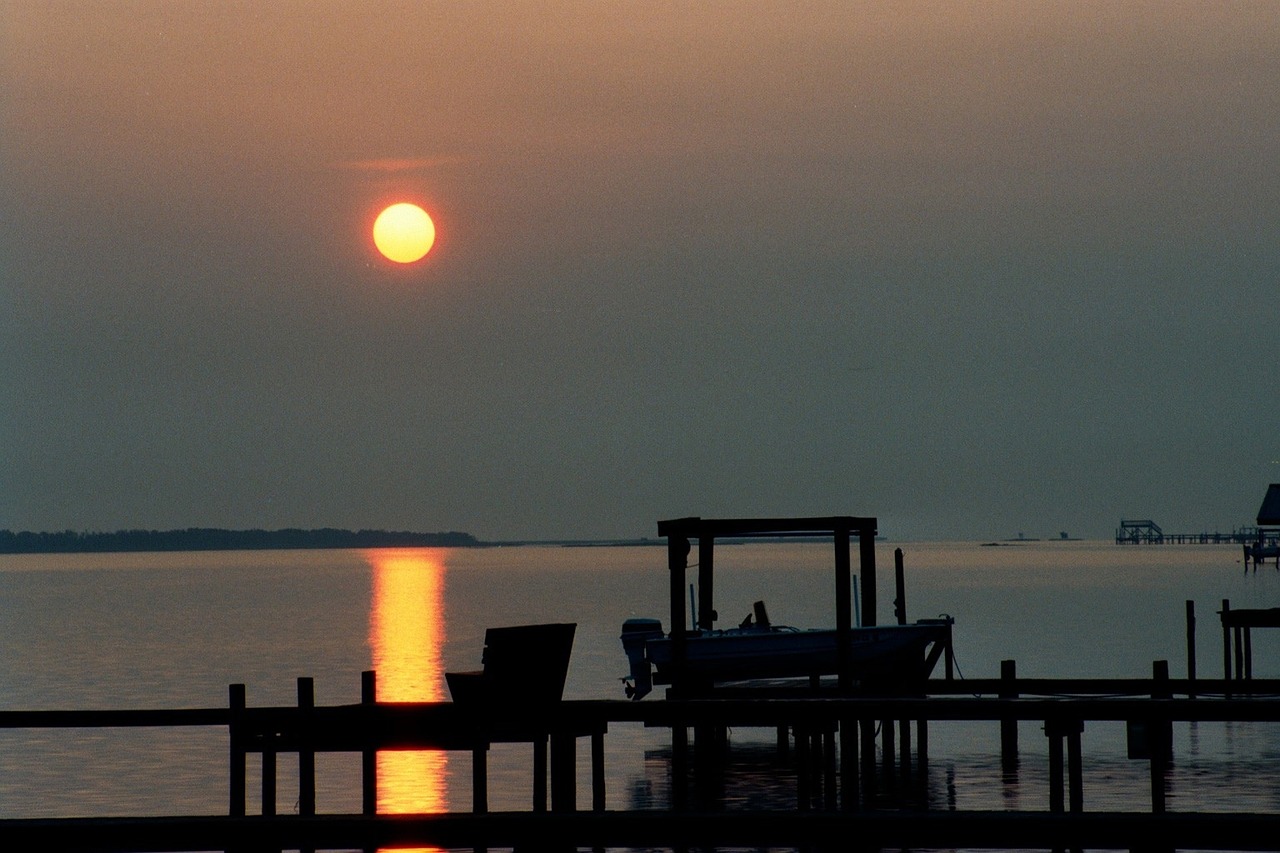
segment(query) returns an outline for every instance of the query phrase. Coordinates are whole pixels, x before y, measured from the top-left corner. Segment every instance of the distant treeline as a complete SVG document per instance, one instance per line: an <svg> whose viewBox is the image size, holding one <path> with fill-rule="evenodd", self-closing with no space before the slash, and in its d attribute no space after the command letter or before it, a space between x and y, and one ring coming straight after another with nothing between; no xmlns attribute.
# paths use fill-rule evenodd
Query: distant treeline
<svg viewBox="0 0 1280 853"><path fill-rule="evenodd" d="M327 528L322 529L240 530L189 528L181 530L125 530L113 532L16 532L0 529L0 553L62 553L85 552L177 551L368 548L391 547L461 547L481 545L472 535L460 532L422 533L370 530L355 531Z"/></svg>

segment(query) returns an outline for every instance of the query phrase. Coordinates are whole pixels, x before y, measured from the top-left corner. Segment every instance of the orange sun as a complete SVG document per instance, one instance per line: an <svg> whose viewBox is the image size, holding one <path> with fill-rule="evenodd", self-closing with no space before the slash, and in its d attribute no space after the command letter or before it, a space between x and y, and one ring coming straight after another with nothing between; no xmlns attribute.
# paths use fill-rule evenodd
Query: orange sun
<svg viewBox="0 0 1280 853"><path fill-rule="evenodd" d="M419 260L429 252L435 242L435 226L429 215L419 206L409 203L397 203L386 208L378 216L373 226L373 240L380 253L390 260L402 264L408 264Z"/></svg>

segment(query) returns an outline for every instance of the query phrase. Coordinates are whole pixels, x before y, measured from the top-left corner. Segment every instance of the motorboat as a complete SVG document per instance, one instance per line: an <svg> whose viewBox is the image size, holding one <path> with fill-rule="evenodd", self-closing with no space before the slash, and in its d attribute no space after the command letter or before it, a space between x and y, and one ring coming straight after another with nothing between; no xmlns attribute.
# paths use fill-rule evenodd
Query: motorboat
<svg viewBox="0 0 1280 853"><path fill-rule="evenodd" d="M764 603L756 602L752 615L735 628L689 631L685 633L683 672L686 682L706 687L735 682L786 679L815 679L840 673L839 632L831 628L798 628L770 623ZM849 632L850 663L853 677L861 683L904 683L927 678L945 648L949 647L953 618L946 616L908 624L851 628ZM627 696L639 700L652 691L654 685L673 683L673 639L663 632L660 620L652 618L630 618L623 623L621 640L630 665L630 675L623 679Z"/></svg>

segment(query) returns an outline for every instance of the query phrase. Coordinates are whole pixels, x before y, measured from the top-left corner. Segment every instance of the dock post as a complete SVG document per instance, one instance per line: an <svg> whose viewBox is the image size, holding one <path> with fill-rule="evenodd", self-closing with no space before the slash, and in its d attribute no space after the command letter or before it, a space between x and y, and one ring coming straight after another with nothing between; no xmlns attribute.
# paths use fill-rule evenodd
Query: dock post
<svg viewBox="0 0 1280 853"><path fill-rule="evenodd" d="M1187 658L1188 698L1196 699L1196 688L1195 684L1197 677L1196 644L1196 622L1194 600L1186 600L1186 632Z"/></svg>
<svg viewBox="0 0 1280 853"><path fill-rule="evenodd" d="M264 742L261 757L261 814L271 816L276 814L277 800L277 752L268 744Z"/></svg>
<svg viewBox="0 0 1280 853"><path fill-rule="evenodd" d="M488 743L478 742L472 746L472 812L478 814L488 813L487 759ZM536 789L537 783L537 776L535 775L534 784Z"/></svg>
<svg viewBox="0 0 1280 853"><path fill-rule="evenodd" d="M672 726L671 794L672 800L672 808L676 810L684 810L688 808L688 730L684 722L676 721Z"/></svg>
<svg viewBox="0 0 1280 853"><path fill-rule="evenodd" d="M827 811L835 811L838 806L837 764L836 751L836 726L830 722L824 722L822 737L823 753L824 807Z"/></svg>
<svg viewBox="0 0 1280 853"><path fill-rule="evenodd" d="M378 782L377 775L377 749L367 746L362 753L362 814L367 815L376 815ZM361 704L371 710L376 704L376 673L372 671L364 671L361 675Z"/></svg>
<svg viewBox="0 0 1280 853"><path fill-rule="evenodd" d="M592 800L592 810L597 811L604 811L606 807L606 790L604 752L604 731L596 731L591 733Z"/></svg>
<svg viewBox="0 0 1280 853"><path fill-rule="evenodd" d="M1083 811L1083 796L1081 736L1084 726L1082 719L1054 719L1045 721L1045 734L1049 738L1050 778L1050 811L1061 812L1068 808L1073 812ZM1067 782L1064 787L1064 774Z"/></svg>
<svg viewBox="0 0 1280 853"><path fill-rule="evenodd" d="M896 595L894 603L894 608L897 625L907 625L905 591L904 566L903 550L897 547L894 552L895 562L895 577Z"/></svg>
<svg viewBox="0 0 1280 853"><path fill-rule="evenodd" d="M1233 628L1234 656L1234 679L1243 681L1245 668L1244 665L1244 638L1242 626L1237 625Z"/></svg>
<svg viewBox="0 0 1280 853"><path fill-rule="evenodd" d="M576 812L576 738L572 732L553 732L550 737L551 791L551 810L555 812Z"/></svg>
<svg viewBox="0 0 1280 853"><path fill-rule="evenodd" d="M310 712L315 708L314 689L314 680L310 677L298 677L297 682L297 694L299 714L300 742L298 755L299 771L299 814L303 816L314 816L316 809L315 764L315 754L312 739L313 723Z"/></svg>
<svg viewBox="0 0 1280 853"><path fill-rule="evenodd" d="M545 734L538 734L533 741L533 777L532 784L533 794L532 811L537 812L546 812L548 808L548 752L549 736Z"/></svg>
<svg viewBox="0 0 1280 853"><path fill-rule="evenodd" d="M1166 809L1166 776L1172 753L1172 722L1166 719L1152 720L1147 724L1150 735L1150 766L1152 801L1152 813L1163 813ZM1169 676L1168 661L1153 661L1153 676L1152 699L1170 699L1171 693L1168 684Z"/></svg>
<svg viewBox="0 0 1280 853"><path fill-rule="evenodd" d="M1006 715L1000 721L1002 769L1008 774L1016 769L1018 758L1018 724L1016 718ZM1000 666L1001 681L1006 686L1002 686L999 697L1003 699L1013 699L1018 697L1016 686L1016 662L1012 660L1002 660Z"/></svg>
<svg viewBox="0 0 1280 853"><path fill-rule="evenodd" d="M1220 615L1222 624L1223 640L1223 661L1224 671L1223 678L1227 685L1225 691L1224 698L1231 698L1231 693L1229 682L1231 678L1232 638L1231 629L1228 623L1228 615L1230 611L1230 604L1228 599L1223 599Z"/></svg>
<svg viewBox="0 0 1280 853"><path fill-rule="evenodd" d="M1253 678L1252 671L1252 655L1251 632L1251 626L1245 626L1242 627L1244 640L1244 650L1243 654L1244 660L1244 680L1250 680Z"/></svg>
<svg viewBox="0 0 1280 853"><path fill-rule="evenodd" d="M808 725L795 725L794 729L795 733L795 754L797 811L809 811L811 807L811 731Z"/></svg>
<svg viewBox="0 0 1280 853"><path fill-rule="evenodd" d="M892 718L881 719L882 743L881 749L882 769L886 794L891 798L897 798L899 791L897 782L895 722Z"/></svg>
<svg viewBox="0 0 1280 853"><path fill-rule="evenodd" d="M244 724L244 716L246 705L246 688L244 684L230 684L229 689L230 720L229 725L229 816L234 817L244 817L246 812L246 758Z"/></svg>
<svg viewBox="0 0 1280 853"><path fill-rule="evenodd" d="M1067 730L1067 754L1069 797L1069 811L1074 812L1083 812L1083 770L1081 737L1084 726L1082 720L1076 721L1072 720Z"/></svg>
<svg viewBox="0 0 1280 853"><path fill-rule="evenodd" d="M929 723L927 718L921 717L917 722L917 776L922 803L926 803L928 787L928 741Z"/></svg>
<svg viewBox="0 0 1280 853"><path fill-rule="evenodd" d="M877 790L876 781L875 748L875 729L874 720L868 717L860 720L861 793L864 803L868 806L872 805Z"/></svg>
<svg viewBox="0 0 1280 853"><path fill-rule="evenodd" d="M1065 803L1063 779L1064 762L1063 741L1060 730L1053 719L1045 722L1045 733L1049 740L1049 811L1054 812L1063 812Z"/></svg>
<svg viewBox="0 0 1280 853"><path fill-rule="evenodd" d="M904 789L909 788L911 777L911 752L912 748L911 719L901 719L899 723L899 753L900 775Z"/></svg>
<svg viewBox="0 0 1280 853"><path fill-rule="evenodd" d="M839 740L839 770L841 782L841 805L844 811L857 810L859 803L858 757L858 721L851 718L843 718L838 722Z"/></svg>

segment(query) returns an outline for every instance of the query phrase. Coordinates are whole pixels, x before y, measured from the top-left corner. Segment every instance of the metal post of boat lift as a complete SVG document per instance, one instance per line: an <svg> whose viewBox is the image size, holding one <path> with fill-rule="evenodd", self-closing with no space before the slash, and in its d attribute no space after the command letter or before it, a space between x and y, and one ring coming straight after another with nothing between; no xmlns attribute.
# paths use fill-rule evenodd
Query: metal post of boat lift
<svg viewBox="0 0 1280 853"><path fill-rule="evenodd" d="M670 634L672 646L672 687L678 689L684 686L684 666L686 659L686 628L684 602L685 579L690 545L688 537L682 533L672 533L668 535L668 560L670 576L670 599L671 621ZM662 524L658 532L663 533Z"/></svg>
<svg viewBox="0 0 1280 853"><path fill-rule="evenodd" d="M698 556L698 586L699 596L698 611L696 615L697 622L693 627L697 629L712 630L717 617L714 607L714 535L704 535L699 537Z"/></svg>
<svg viewBox="0 0 1280 853"><path fill-rule="evenodd" d="M860 569L862 600L862 626L869 627L877 625L876 610L876 571L875 538L877 531L877 520L873 518L860 519L861 525L859 532L860 554Z"/></svg>
<svg viewBox="0 0 1280 853"><path fill-rule="evenodd" d="M895 562L895 588L896 594L894 602L894 609L897 625L907 625L905 593L904 560L902 548L896 548L894 552Z"/></svg>
<svg viewBox="0 0 1280 853"><path fill-rule="evenodd" d="M843 691L852 688L852 589L850 559L850 529L845 526L838 526L834 532L835 567L836 573L836 608L838 685Z"/></svg>

